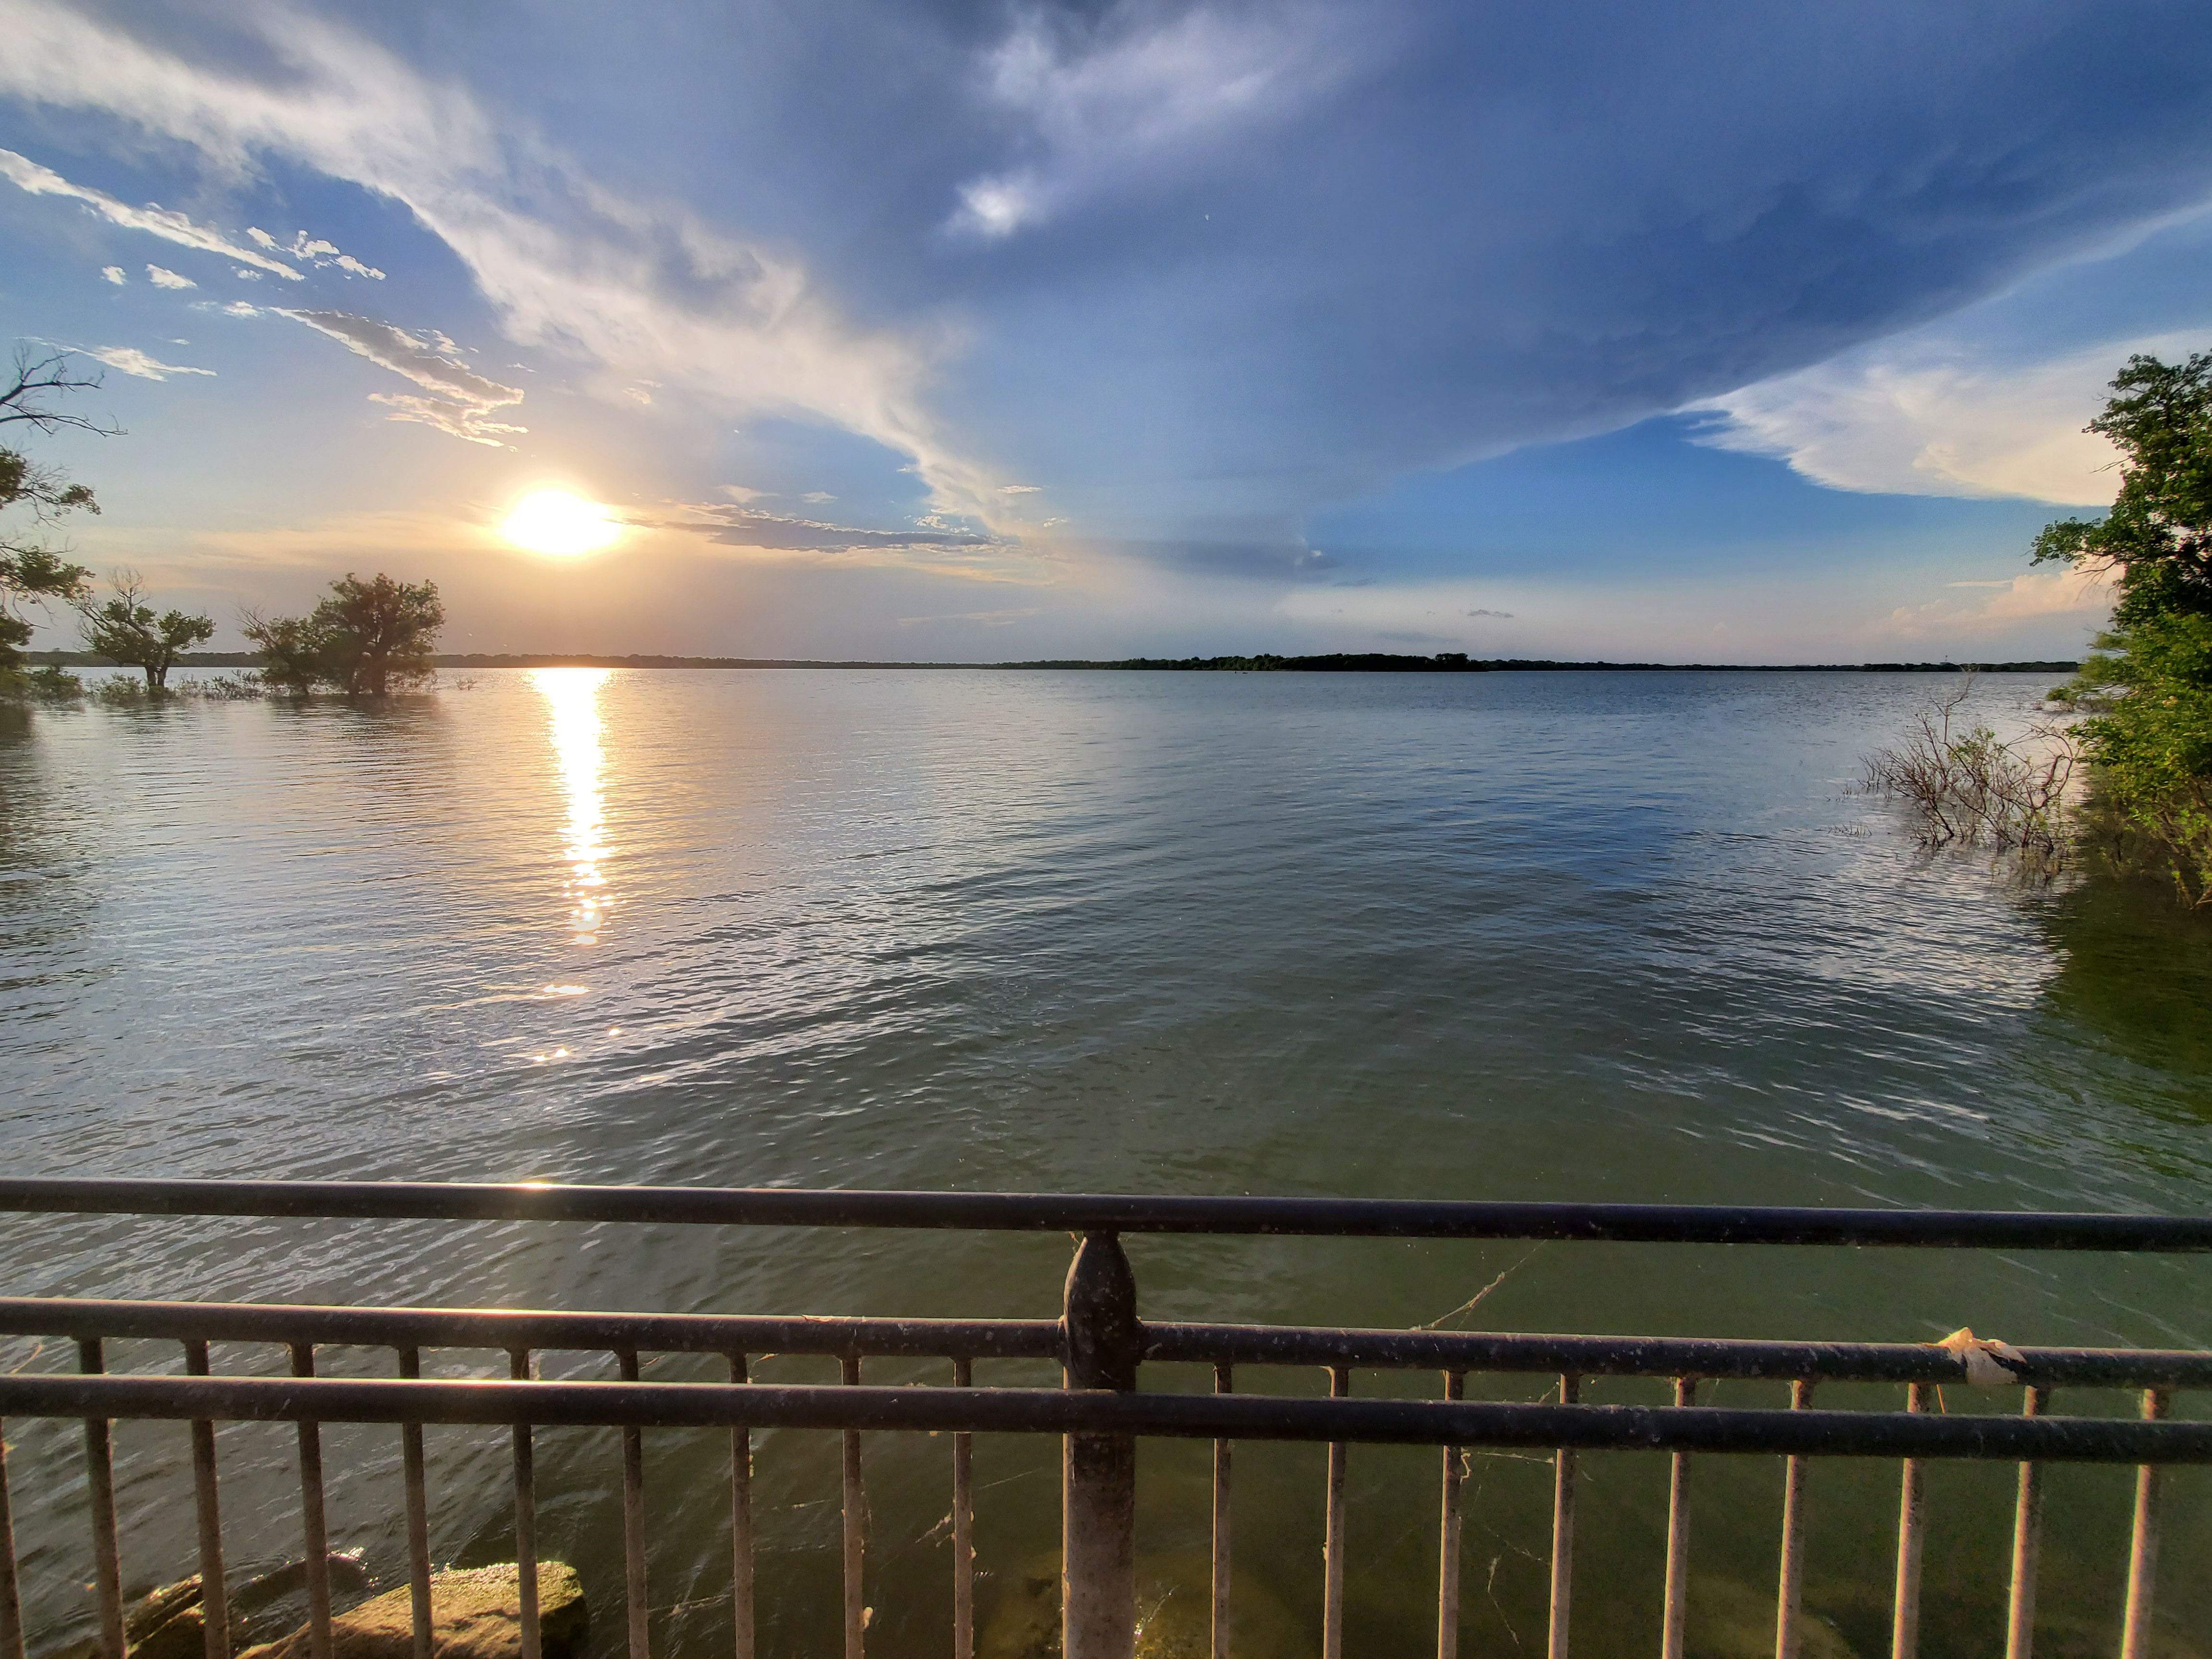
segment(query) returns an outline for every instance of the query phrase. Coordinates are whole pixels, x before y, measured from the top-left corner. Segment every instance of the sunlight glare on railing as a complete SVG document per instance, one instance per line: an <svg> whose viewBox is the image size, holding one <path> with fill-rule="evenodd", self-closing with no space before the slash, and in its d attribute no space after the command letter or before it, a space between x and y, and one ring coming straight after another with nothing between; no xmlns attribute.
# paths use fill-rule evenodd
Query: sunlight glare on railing
<svg viewBox="0 0 2212 1659"><path fill-rule="evenodd" d="M567 804L563 857L570 868L565 890L572 905L568 919L574 944L594 945L611 902L600 866L605 850L603 842L604 808L601 782L603 759L599 696L612 671L597 668L556 667L532 670L532 683L549 703L551 738Z"/></svg>

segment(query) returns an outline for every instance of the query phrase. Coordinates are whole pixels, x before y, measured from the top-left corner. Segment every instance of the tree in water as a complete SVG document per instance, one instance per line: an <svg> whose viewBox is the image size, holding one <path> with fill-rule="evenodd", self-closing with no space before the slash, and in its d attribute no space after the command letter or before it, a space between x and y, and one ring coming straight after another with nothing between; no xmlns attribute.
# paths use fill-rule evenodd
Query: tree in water
<svg viewBox="0 0 2212 1659"><path fill-rule="evenodd" d="M145 672L149 693L159 694L166 690L168 674L184 651L212 637L216 625L210 617L189 615L173 609L158 616L143 601L143 583L135 572L118 572L112 581L112 597L97 605L89 595L77 600L81 635L88 649L124 665L139 667Z"/></svg>
<svg viewBox="0 0 2212 1659"><path fill-rule="evenodd" d="M261 650L263 678L270 686L301 696L323 684L351 697L379 698L426 683L434 672L431 659L445 616L435 583L406 584L381 573L366 582L349 572L308 617L270 619L249 612L243 631Z"/></svg>
<svg viewBox="0 0 2212 1659"><path fill-rule="evenodd" d="M89 571L73 562L45 539L44 528L72 511L100 511L89 486L71 482L60 471L34 463L11 442L0 441L0 509L27 506L33 522L30 531L0 532L0 676L18 673L33 628L22 611L24 601L75 601L83 595ZM37 358L19 346L13 363L12 383L0 389L0 427L24 427L48 435L66 428L107 435L115 429L52 405L51 396L97 387L101 377L75 373L65 352Z"/></svg>
<svg viewBox="0 0 2212 1659"><path fill-rule="evenodd" d="M2090 714L2077 729L2094 767L2095 804L2107 818L2108 841L2126 863L2148 848L2191 903L2212 903L2212 353L2198 353L2177 365L2138 354L2115 377L2106 410L2087 429L2111 439L2122 453L2122 485L2112 511L2100 522L2072 519L2051 524L2036 538L2034 558L2117 573L2119 592L2109 630L2065 695Z"/></svg>

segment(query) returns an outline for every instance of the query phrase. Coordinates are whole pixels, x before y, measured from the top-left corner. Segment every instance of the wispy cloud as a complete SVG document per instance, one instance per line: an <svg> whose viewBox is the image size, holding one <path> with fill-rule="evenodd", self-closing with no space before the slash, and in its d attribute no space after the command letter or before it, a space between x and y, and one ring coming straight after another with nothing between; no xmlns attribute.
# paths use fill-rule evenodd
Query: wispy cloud
<svg viewBox="0 0 2212 1659"><path fill-rule="evenodd" d="M149 264L146 267L148 277L155 287L167 289L183 289L197 288L198 284L192 280L160 266Z"/></svg>
<svg viewBox="0 0 2212 1659"><path fill-rule="evenodd" d="M102 268L101 274L106 280L113 284L123 285L127 283L127 276L121 267L114 265L108 265Z"/></svg>
<svg viewBox="0 0 2212 1659"><path fill-rule="evenodd" d="M273 154L398 202L458 256L513 339L598 367L605 395L650 379L708 406L825 420L908 455L942 507L991 516L999 511L998 479L947 441L922 399L923 383L950 338L863 327L845 318L793 258L724 234L686 209L603 187L549 144L486 112L456 80L428 78L355 29L279 5L234 15L237 27L252 35L252 59L223 64L181 55L155 37L56 0L11 0L9 50L0 57L0 90L40 106L99 109L196 149L216 167L245 172ZM265 251L232 250L249 264L301 274Z"/></svg>
<svg viewBox="0 0 2212 1659"><path fill-rule="evenodd" d="M986 58L985 81L991 100L1022 118L1041 159L964 182L949 228L992 240L1048 219L1079 200L1209 160L1230 138L1299 111L1354 70L1381 32L1372 11L1358 33L1344 13L1309 4L1263 9L1202 4L1161 22L1150 14L1131 25L1117 12L1093 30L1036 11L1024 15Z"/></svg>
<svg viewBox="0 0 2212 1659"><path fill-rule="evenodd" d="M1746 387L1697 407L1718 419L1699 439L1715 447L1784 459L1798 473L1829 487L1850 491L1978 498L2012 497L2085 506L2109 505L2118 487L2117 453L2106 441L2082 429L2102 404L2113 368L2132 351L2177 353L2204 346L2202 336L2170 336L2099 345L2041 360L2000 361L1949 339L1937 328L1849 352L1816 367Z"/></svg>
<svg viewBox="0 0 2212 1659"><path fill-rule="evenodd" d="M1040 606L939 615L901 617L896 619L898 626L903 628L934 623L964 622L988 627L1004 627L1042 613Z"/></svg>
<svg viewBox="0 0 2212 1659"><path fill-rule="evenodd" d="M0 174L29 194L57 196L82 202L91 210L118 227L143 231L184 246L222 254L296 280L303 280L299 272L258 252L239 246L214 228L198 224L185 215L151 204L136 209L97 189L76 185L46 167L10 150L0 149ZM19 33L11 41L11 49L30 46ZM0 63L21 63L15 50ZM0 76L9 73L0 68Z"/></svg>
<svg viewBox="0 0 2212 1659"><path fill-rule="evenodd" d="M792 551L840 551L892 549L1002 549L1010 545L1003 538L981 532L941 528L866 529L766 513L741 504L681 503L687 518L665 518L646 514L632 515L627 521L639 527L687 532L726 545Z"/></svg>
<svg viewBox="0 0 2212 1659"><path fill-rule="evenodd" d="M1946 587L1990 589L1988 596L1976 603L1942 599L1893 609L1878 635L1907 640L2000 633L2023 623L2065 617L2093 622L2108 608L2114 595L2102 573L2070 568L2027 571L2006 580L1947 582Z"/></svg>
<svg viewBox="0 0 2212 1659"><path fill-rule="evenodd" d="M166 364L134 347L74 347L98 362L130 376L160 381L174 375L195 375L213 377L216 372L203 368Z"/></svg>
<svg viewBox="0 0 2212 1659"><path fill-rule="evenodd" d="M291 244L280 243L272 234L257 227L248 227L247 236L265 250L287 253L292 258L317 267L330 266L351 275L384 281L386 273L340 251L336 245L324 239L313 238L305 231L296 232Z"/></svg>
<svg viewBox="0 0 2212 1659"><path fill-rule="evenodd" d="M343 312L280 308L274 311L338 341L356 354L412 381L431 395L371 393L370 399L392 410L392 419L422 423L472 442L497 447L506 435L524 432L527 428L490 419L493 411L522 402L524 392L489 380L455 360L459 349L451 339L434 331L416 335L387 322Z"/></svg>

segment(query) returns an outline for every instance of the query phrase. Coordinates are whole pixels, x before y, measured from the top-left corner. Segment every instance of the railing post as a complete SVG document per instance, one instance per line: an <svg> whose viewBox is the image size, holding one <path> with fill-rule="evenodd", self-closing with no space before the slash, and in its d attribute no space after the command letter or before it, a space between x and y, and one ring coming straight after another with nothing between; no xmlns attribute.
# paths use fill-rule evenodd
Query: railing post
<svg viewBox="0 0 2212 1659"><path fill-rule="evenodd" d="M1073 1434L1063 1442L1063 1659L1133 1659L1136 1638L1133 1547L1135 1442L1127 1434ZM1070 1389L1134 1391L1142 1344L1133 1275L1116 1235L1104 1231L1088 1233L1077 1250L1066 1282L1064 1304L1065 1385Z"/></svg>

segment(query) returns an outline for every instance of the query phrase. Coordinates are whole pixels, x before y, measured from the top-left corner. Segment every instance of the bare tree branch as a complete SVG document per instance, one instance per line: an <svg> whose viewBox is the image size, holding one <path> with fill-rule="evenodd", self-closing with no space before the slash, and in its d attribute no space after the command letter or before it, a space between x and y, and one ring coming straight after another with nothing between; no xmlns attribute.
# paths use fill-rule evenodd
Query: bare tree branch
<svg viewBox="0 0 2212 1659"><path fill-rule="evenodd" d="M98 370L87 374L74 368L72 353L64 350L37 358L28 346L18 345L14 356L13 382L0 392L0 425L26 422L46 435L63 429L79 430L102 436L119 434L120 427L55 408L45 401L46 395L98 388L104 384L104 374Z"/></svg>

